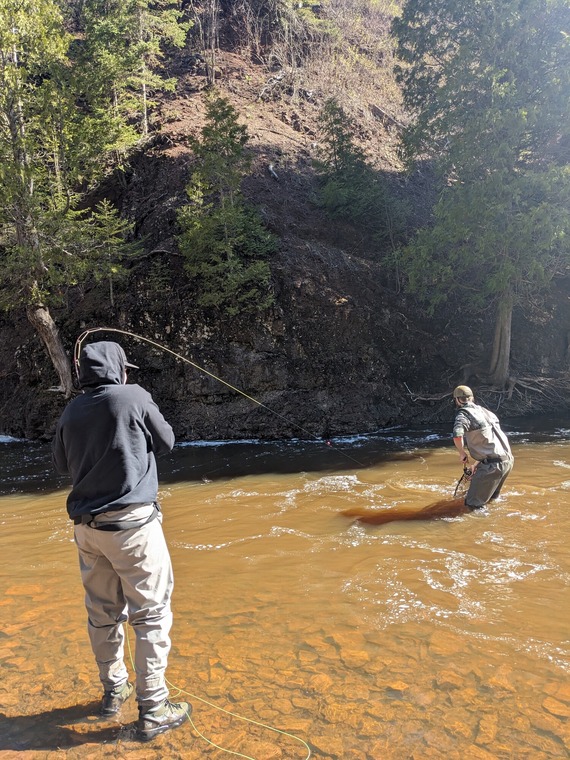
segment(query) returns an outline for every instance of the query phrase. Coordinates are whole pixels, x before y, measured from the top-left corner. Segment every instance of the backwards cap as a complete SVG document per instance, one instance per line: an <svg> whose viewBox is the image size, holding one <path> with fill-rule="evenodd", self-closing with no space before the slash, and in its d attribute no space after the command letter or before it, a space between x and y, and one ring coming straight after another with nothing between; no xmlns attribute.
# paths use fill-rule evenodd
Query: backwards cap
<svg viewBox="0 0 570 760"><path fill-rule="evenodd" d="M473 398L473 392L468 386L464 385L459 385L454 389L453 394L453 398Z"/></svg>

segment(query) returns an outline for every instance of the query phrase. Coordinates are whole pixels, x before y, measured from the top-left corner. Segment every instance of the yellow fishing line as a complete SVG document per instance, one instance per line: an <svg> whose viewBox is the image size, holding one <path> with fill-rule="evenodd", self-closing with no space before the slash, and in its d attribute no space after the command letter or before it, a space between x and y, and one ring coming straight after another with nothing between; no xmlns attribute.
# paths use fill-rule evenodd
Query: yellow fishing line
<svg viewBox="0 0 570 760"><path fill-rule="evenodd" d="M158 348L171 354L177 358L187 363L249 399L253 402L263 407L276 414L279 414L256 399L230 384L204 368L185 357L170 349L148 338L121 329L115 328L92 328L85 331L80 335L76 342L74 356L76 367L78 367L82 343L89 334L100 331L120 333L148 343Z"/></svg>
<svg viewBox="0 0 570 760"><path fill-rule="evenodd" d="M166 679L166 684L177 692L176 696L183 694L195 700L197 700L217 710L240 720L266 729L292 739L300 743L307 750L307 754L303 760L308 760L311 756L311 751L309 745L302 739L290 733L249 718L245 717L214 704L205 699L174 685ZM189 721L197 735L211 746L229 754L243 758L246 760L256 760L256 758L226 748L217 744L208 738L198 730L191 716L189 714ZM134 660L127 628L125 627L127 647L132 668L135 670Z"/></svg>
<svg viewBox="0 0 570 760"><path fill-rule="evenodd" d="M293 424L312 438L317 437L297 424L293 423L284 416L264 404L258 400L187 358L176 352L153 340L125 330L117 328L98 327L86 330L77 338L74 349L74 363L77 376L79 376L79 364L82 344L89 334L100 332L108 332L122 334L145 342L185 362L272 413L278 416L288 424ZM176 690L178 694L184 694L211 707L237 719L260 727L289 738L300 743L308 751L303 760L309 760L311 753L309 745L302 739L290 733L255 720L245 717L214 704L198 696L173 685L167 680L168 686ZM197 735L211 746L229 754L249 760L257 760L249 756L223 747L210 740L198 730L189 714L189 721ZM127 631L126 638L131 664L135 671L134 660ZM360 466L364 466L360 462L341 450L336 449L340 453ZM326 443L331 448L335 448L328 442Z"/></svg>
<svg viewBox="0 0 570 760"><path fill-rule="evenodd" d="M316 435L307 430L297 423L293 422L283 415L236 387L194 362L180 354L153 340L125 330L117 328L98 327L85 330L77 339L74 348L74 364L77 377L79 380L79 370L81 347L88 335L97 332L109 332L122 334L145 342L161 350L169 353L175 357L188 364L243 396L257 405L277 416L289 425L293 425L311 438L323 442ZM355 463L360 467L365 467L362 463L342 450L333 446L329 440L325 443L329 448L333 449Z"/></svg>

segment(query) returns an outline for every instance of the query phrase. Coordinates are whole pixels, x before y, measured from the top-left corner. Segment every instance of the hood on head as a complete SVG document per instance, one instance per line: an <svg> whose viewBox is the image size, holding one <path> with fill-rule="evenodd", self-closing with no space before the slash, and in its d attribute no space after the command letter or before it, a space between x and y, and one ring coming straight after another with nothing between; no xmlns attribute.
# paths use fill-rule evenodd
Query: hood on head
<svg viewBox="0 0 570 760"><path fill-rule="evenodd" d="M81 352L79 366L79 381L82 386L90 386L102 384L123 384L124 372L127 367L137 368L136 366L128 362L124 350L118 343L110 341L100 341L85 346Z"/></svg>

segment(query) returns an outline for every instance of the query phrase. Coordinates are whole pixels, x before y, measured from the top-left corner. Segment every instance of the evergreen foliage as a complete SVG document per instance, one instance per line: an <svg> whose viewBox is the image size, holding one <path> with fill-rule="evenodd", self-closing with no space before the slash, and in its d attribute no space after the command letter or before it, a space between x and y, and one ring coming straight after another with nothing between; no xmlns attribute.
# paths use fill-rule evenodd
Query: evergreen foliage
<svg viewBox="0 0 570 760"><path fill-rule="evenodd" d="M89 271L105 277L104 264L98 257L100 239L106 239L104 259L110 261L110 244L120 249L129 225L119 220L116 212L105 201L93 214L78 210L82 187L87 188L105 169L104 157L126 140L122 122L112 115L98 96L89 99L69 57L70 38L55 4L50 0L37 3L2 0L0 32L0 217L5 264L1 275L5 286L3 305L14 306L26 302L33 291L46 301L59 298L61 286L74 284ZM18 274L19 287L15 292L13 275L16 269ZM80 97L84 102L85 108L76 107Z"/></svg>
<svg viewBox="0 0 570 760"><path fill-rule="evenodd" d="M393 242L402 233L405 216L404 206L392 197L387 186L367 162L365 154L356 143L354 137L356 126L355 121L349 117L335 99L331 98L326 101L319 118L322 135L321 159L317 164L321 183L318 201L331 217L362 225L381 243Z"/></svg>
<svg viewBox="0 0 570 760"><path fill-rule="evenodd" d="M179 248L186 258L185 270L198 288L197 304L206 308L213 306L229 316L262 310L274 303L270 285L271 275L267 259L277 248L276 239L263 225L256 211L246 204L240 190L241 181L250 167L250 157L246 150L248 138L246 127L238 123L238 114L227 100L213 91L207 98L207 121L201 133L201 138L192 141L197 165L187 189L190 203L179 211L180 234L178 238Z"/></svg>
<svg viewBox="0 0 570 760"><path fill-rule="evenodd" d="M553 167L550 171L509 177L492 173L480 182L458 186L443 194L435 209L433 227L419 231L412 244L403 250L401 259L408 274L411 289L426 301L431 313L452 294L477 309L486 308L491 300L514 296L515 303L529 300L570 264L570 171L568 167Z"/></svg>
<svg viewBox="0 0 570 760"><path fill-rule="evenodd" d="M86 87L91 93L100 89L105 100L112 102L115 113L138 123L141 133L146 136L149 131L149 110L154 104L150 97L155 91L173 91L177 82L174 78L165 76L160 70L166 47L182 48L191 25L179 8L179 3L169 0L84 0L81 7L80 23L84 34L83 43L78 45L80 67L86 80Z"/></svg>
<svg viewBox="0 0 570 760"><path fill-rule="evenodd" d="M116 258L132 249L123 242L130 226L118 219L117 212L104 203L93 214L79 208L85 192L108 167L106 159L118 147L130 139L123 123L106 104L99 91L89 91L71 53L71 38L55 0L1 0L0 5L0 255L2 262L0 281L0 303L5 308L26 308L29 319L43 339L59 374L64 392L71 390L68 362L49 311L50 306L58 303L68 287L88 277L99 278L118 274Z"/></svg>
<svg viewBox="0 0 570 760"><path fill-rule="evenodd" d="M500 388L507 382L512 308L517 303L524 303L570 264L570 157L567 150L570 139L570 6L563 0L483 0L475 4L467 0L443 0L435 6L430 0L408 0L394 26L401 61L398 76L404 88L404 100L417 117L405 136L404 145L408 158L432 158L441 171L443 187L431 229L421 230L400 258L412 291L425 297L433 308L452 294L477 309L492 298L498 306L495 344L488 378Z"/></svg>
<svg viewBox="0 0 570 760"><path fill-rule="evenodd" d="M403 87L404 102L416 119L407 131L404 144L408 155L436 157L446 173L455 173L462 182L484 176L489 165L510 169L548 159L553 143L568 132L568 107L570 84L570 7L565 0L491 0L444 0L436 4L429 0L408 0L404 6L402 16L394 20L393 28L398 44L397 52L402 63L397 69L398 80Z"/></svg>

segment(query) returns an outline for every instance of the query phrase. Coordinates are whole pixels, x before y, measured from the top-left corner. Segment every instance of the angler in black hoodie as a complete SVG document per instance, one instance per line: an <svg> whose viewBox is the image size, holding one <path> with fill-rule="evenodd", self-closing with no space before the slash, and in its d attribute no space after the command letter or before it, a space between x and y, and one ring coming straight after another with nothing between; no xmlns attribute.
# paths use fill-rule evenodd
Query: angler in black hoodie
<svg viewBox="0 0 570 760"><path fill-rule="evenodd" d="M104 692L100 714L105 717L115 716L133 691L124 662L124 622L129 621L136 634L136 694L139 705L138 738L147 740L184 722L190 715L190 704L169 702L165 674L170 644L169 632L172 622L170 602L173 585L172 567L162 528L162 517L157 500L158 482L155 456L171 452L175 435L149 393L138 385L126 385L128 363L122 347L116 342L100 341L86 346L81 353L79 379L83 392L66 407L58 423L52 449L56 470L71 477L73 486L66 503L69 515L74 522L88 617L88 629Z"/></svg>

